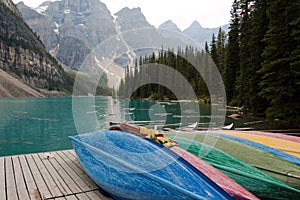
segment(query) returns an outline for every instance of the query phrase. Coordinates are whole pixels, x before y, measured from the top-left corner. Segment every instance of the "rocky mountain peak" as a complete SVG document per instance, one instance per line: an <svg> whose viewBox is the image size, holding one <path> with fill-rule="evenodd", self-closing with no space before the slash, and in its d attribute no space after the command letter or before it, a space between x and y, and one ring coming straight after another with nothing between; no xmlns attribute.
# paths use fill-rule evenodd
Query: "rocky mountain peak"
<svg viewBox="0 0 300 200"><path fill-rule="evenodd" d="M155 27L150 24L149 24L144 15L139 7L130 9L131 8L126 7L122 9L119 12L115 13L115 16L117 16L117 20L119 24L121 27L121 31L125 31L130 30L137 28L153 27Z"/></svg>
<svg viewBox="0 0 300 200"><path fill-rule="evenodd" d="M35 11L43 15L46 15L45 11L46 11L48 7L52 2L50 1L46 1L41 4L41 5L34 9ZM19 5L18 3L18 7L21 7Z"/></svg>
<svg viewBox="0 0 300 200"><path fill-rule="evenodd" d="M177 26L172 20L168 20L162 24L157 28L162 29L167 29L179 32L181 32L181 31Z"/></svg>
<svg viewBox="0 0 300 200"><path fill-rule="evenodd" d="M192 31L190 30L194 31L197 31L205 29L201 26L201 24L196 20L194 21L193 22L187 29L183 30L186 31Z"/></svg>
<svg viewBox="0 0 300 200"><path fill-rule="evenodd" d="M48 20L51 20L57 27L55 31L60 37L69 36L75 37L83 41L89 45L87 46L93 47L95 46L115 33L115 27L113 23L113 18L110 12L104 4L98 0L60 0L62 1L48 2L38 7L36 10L40 12L43 10L42 14L47 15Z"/></svg>
<svg viewBox="0 0 300 200"><path fill-rule="evenodd" d="M18 6L22 13L23 17L28 24L40 37L49 52L65 65L74 68L78 68L85 57L92 49L106 39L116 34L116 29L113 21L114 19L110 12L104 4L98 0L62 0L53 2L49 1L45 2L35 9L27 8L20 4Z"/></svg>
<svg viewBox="0 0 300 200"><path fill-rule="evenodd" d="M100 11L111 14L110 13L105 4L104 4L98 0L63 0L59 1L49 2L45 2L38 7L43 7L48 6L47 10L51 13L52 12L58 11L63 13L65 14L69 14L72 12L76 13L87 12Z"/></svg>
<svg viewBox="0 0 300 200"><path fill-rule="evenodd" d="M135 13L136 14L140 14L141 12L141 8L139 7L135 7L131 9L127 7L122 8L121 10L114 14L117 15L128 15L129 13L131 14Z"/></svg>
<svg viewBox="0 0 300 200"><path fill-rule="evenodd" d="M220 28L206 28L202 27L200 23L199 22L195 20L188 28L183 31L184 35L185 34L196 41L197 42L203 47L205 46L205 42L210 42L213 34L217 34L219 29Z"/></svg>

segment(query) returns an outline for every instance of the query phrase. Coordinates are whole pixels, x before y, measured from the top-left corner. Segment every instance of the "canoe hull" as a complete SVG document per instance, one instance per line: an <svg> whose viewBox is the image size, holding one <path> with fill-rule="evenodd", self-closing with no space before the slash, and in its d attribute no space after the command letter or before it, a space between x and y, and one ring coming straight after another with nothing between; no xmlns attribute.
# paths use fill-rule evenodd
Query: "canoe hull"
<svg viewBox="0 0 300 200"><path fill-rule="evenodd" d="M235 131L220 131L219 133L244 139L259 143L273 148L277 149L286 153L294 156L298 158L300 158L300 143L299 143L295 141L288 140L278 137L273 136L275 135L268 134L270 135L262 134L251 134L243 132ZM287 138L289 137L284 137Z"/></svg>
<svg viewBox="0 0 300 200"><path fill-rule="evenodd" d="M122 132L116 131L101 131L97 132L71 137L73 146L84 169L97 185L110 194L114 199L203 199L231 199L229 195L201 173L167 149L148 140Z"/></svg>

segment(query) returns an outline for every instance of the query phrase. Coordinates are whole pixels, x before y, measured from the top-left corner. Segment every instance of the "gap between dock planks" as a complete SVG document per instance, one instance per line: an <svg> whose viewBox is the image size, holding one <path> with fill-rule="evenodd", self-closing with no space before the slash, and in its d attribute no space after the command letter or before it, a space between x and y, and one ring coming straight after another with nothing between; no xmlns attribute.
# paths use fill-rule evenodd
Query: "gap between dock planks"
<svg viewBox="0 0 300 200"><path fill-rule="evenodd" d="M112 198L105 196L97 186L88 176L84 171L81 166L74 151L72 150L66 150L62 151L58 151L46 153L42 153L21 155L0 157L0 175L1 179L0 184L0 200L47 200L111 200Z"/></svg>

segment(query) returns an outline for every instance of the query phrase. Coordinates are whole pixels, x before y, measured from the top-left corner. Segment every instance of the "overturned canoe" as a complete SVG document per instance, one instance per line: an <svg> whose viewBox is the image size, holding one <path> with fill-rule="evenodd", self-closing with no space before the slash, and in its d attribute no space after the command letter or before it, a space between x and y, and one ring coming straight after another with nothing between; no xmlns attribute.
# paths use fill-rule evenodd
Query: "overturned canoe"
<svg viewBox="0 0 300 200"><path fill-rule="evenodd" d="M293 194L295 198L300 198L300 192L292 187L300 187L300 180L298 176L300 173L298 166L290 163L280 158L256 148L220 137L220 138L214 135L194 134L185 132L173 132L172 134L168 134L169 137L173 135L181 147L199 156L231 178L255 195L261 198L280 199L289 199ZM204 138L209 137L216 141L214 147L203 144ZM252 165L261 168L261 171L251 166ZM181 137L189 138L193 138L193 140L182 139ZM277 180L279 178L281 182Z"/></svg>
<svg viewBox="0 0 300 200"><path fill-rule="evenodd" d="M285 152L289 154L297 157L300 158L300 143L293 141L287 140L280 138L271 137L266 135L250 134L238 131L220 131L219 133L237 137L245 139L262 144L279 150Z"/></svg>
<svg viewBox="0 0 300 200"><path fill-rule="evenodd" d="M257 148L275 155L290 162L299 166L300 166L300 158L297 157L293 155L280 150L272 147L270 146L265 145L261 143L246 139L245 139L241 137L234 136L227 134L223 134L215 133L212 132L207 134L214 134L220 137L226 138L232 140L249 145ZM259 135L255 135L253 136L257 136ZM271 139L273 139L272 137Z"/></svg>
<svg viewBox="0 0 300 200"><path fill-rule="evenodd" d="M96 182L96 184L110 194L114 199L232 199L232 197L198 170L183 159L179 157L168 149L156 143L128 133L117 131L100 131L71 137L73 146L83 167L91 178Z"/></svg>
<svg viewBox="0 0 300 200"><path fill-rule="evenodd" d="M271 137L287 140L294 142L300 143L300 137L298 136L289 135L281 133L264 132L262 131L246 131L248 132L244 132L242 133L248 134L261 135Z"/></svg>
<svg viewBox="0 0 300 200"><path fill-rule="evenodd" d="M246 200L253 199L251 200L259 199L243 187L221 172L203 160L199 157L177 146L174 146L169 149L187 161L204 174L208 177L232 196L236 199L241 200Z"/></svg>

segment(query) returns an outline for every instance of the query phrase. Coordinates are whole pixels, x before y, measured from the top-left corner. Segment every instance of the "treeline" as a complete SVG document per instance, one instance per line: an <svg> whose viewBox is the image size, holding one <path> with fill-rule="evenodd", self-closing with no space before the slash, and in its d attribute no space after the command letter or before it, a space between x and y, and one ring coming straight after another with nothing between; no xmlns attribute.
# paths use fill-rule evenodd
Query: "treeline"
<svg viewBox="0 0 300 200"><path fill-rule="evenodd" d="M225 62L223 76L226 88L227 100L230 104L244 107L246 111L259 115L265 116L271 119L280 119L286 121L289 126L296 125L298 126L300 121L300 13L300 4L299 0L234 0L232 7L230 29L226 46L221 48L212 40L210 52L213 58L219 66L224 66L217 62L224 58L223 52L225 51Z"/></svg>
<svg viewBox="0 0 300 200"><path fill-rule="evenodd" d="M209 100L209 96L208 88L210 84L205 81L202 75L205 74L205 77L213 77L213 70L209 70L215 66L213 62L206 52L197 50L190 46L185 48L185 50L178 48L175 54L174 49L162 50L156 54L154 53L150 56L141 57L137 60L133 69L127 67L126 72L125 79L121 81L118 91L118 96L122 98L132 98L137 99L141 98L160 99L172 99L183 98L187 99L194 98L201 98Z"/></svg>
<svg viewBox="0 0 300 200"><path fill-rule="evenodd" d="M176 53L172 50L162 51L157 54L139 59L134 70L127 70L126 76L119 89L119 96L123 97L144 98L153 97L158 99L176 97L170 90L157 84L145 84L133 92L132 87L145 80L150 73L150 67L139 67L149 63L161 64L169 66L183 75L193 88L198 98L207 98L211 97L208 91L211 83L215 81L211 71L213 64L209 61L210 57L214 62L222 76L225 85L228 104L245 108L243 112L248 112L258 116L263 116L273 120L277 119L282 120L290 127L295 126L299 127L300 120L300 0L234 0L231 11L231 20L228 35L220 29L217 36L213 35L211 43L206 45L205 49L201 51L188 47L184 50L179 48ZM173 83L172 88L182 86L175 75L171 73L172 81L167 76L159 72L159 68L154 73L152 82L163 79ZM199 70L204 72L199 74Z"/></svg>

